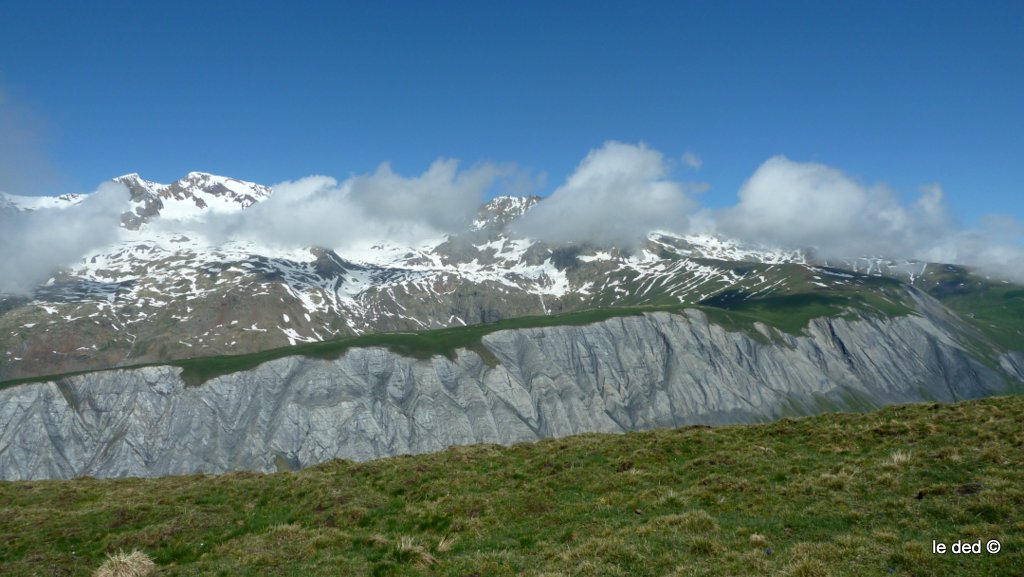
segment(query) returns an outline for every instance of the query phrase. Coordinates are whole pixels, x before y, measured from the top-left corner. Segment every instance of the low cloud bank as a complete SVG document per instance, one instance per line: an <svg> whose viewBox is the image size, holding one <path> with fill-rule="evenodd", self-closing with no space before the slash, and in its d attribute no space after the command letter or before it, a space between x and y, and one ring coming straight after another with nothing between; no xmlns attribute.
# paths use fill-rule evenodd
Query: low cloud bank
<svg viewBox="0 0 1024 577"><path fill-rule="evenodd" d="M610 141L589 153L565 182L513 224L511 233L556 244L581 243L635 250L651 231L716 233L751 243L787 249L810 249L827 258L883 257L954 263L978 267L983 273L1024 283L1024 224L1004 214L983 218L977 228L958 227L948 214L940 185L928 185L913 202L904 202L886 185L867 185L836 168L817 163L797 162L778 155L762 164L739 190L737 204L717 211L701 207L693 198L710 185L673 180L667 158L647 146ZM170 230L197 233L215 243L235 239L288 248L323 246L344 251L383 241L411 245L466 229L487 197L496 192L529 193L539 180L509 164L485 164L461 170L455 160L437 160L421 176L401 177L385 163L372 173L339 180L321 175L275 185L272 197L236 214L210 214L204 221L154 223ZM128 190L112 181L75 207L18 212L0 207L0 293L27 293L62 267L118 239L120 214L128 208ZM691 154L690 169L699 168L698 156Z"/></svg>
<svg viewBox="0 0 1024 577"><path fill-rule="evenodd" d="M106 182L77 205L61 208L44 208L28 211L17 211L10 208L0 208L0 294L26 294L47 280L58 268L73 264L90 251L104 246L118 239L121 214L129 207L127 188L116 182Z"/></svg>
<svg viewBox="0 0 1024 577"><path fill-rule="evenodd" d="M389 241L398 243L413 244L445 234L467 229L489 190L508 182L521 187L521 172L510 165L486 164L460 171L455 160L437 160L420 176L404 177L394 173L388 164L382 164L374 174L354 176L340 183L332 177L314 176L275 185L273 196L241 213L213 216L197 226L204 235L214 240L245 239L277 246L295 247L318 246L345 249L367 242Z"/></svg>
<svg viewBox="0 0 1024 577"><path fill-rule="evenodd" d="M818 163L801 163L779 156L766 161L740 189L738 205L718 212L716 220L719 230L726 235L789 248L812 247L824 255L842 257L883 254L897 247L915 253L951 226L944 210L941 187L929 187L914 204L906 206L900 204L893 192L883 185L865 186L839 170Z"/></svg>
<svg viewBox="0 0 1024 577"><path fill-rule="evenodd" d="M983 228L962 230L954 224L945 206L942 187L935 184L922 187L921 194L912 204L902 204L894 191L883 185L864 185L838 169L815 163L801 163L779 156L767 160L740 189L738 204L713 214L714 228L723 234L757 243L786 248L811 248L819 255L831 258L870 256L910 259L977 266L985 273L1024 282L1024 247L1019 242L1023 228L1010 217L993 215L982 220Z"/></svg>
<svg viewBox="0 0 1024 577"><path fill-rule="evenodd" d="M688 215L697 206L688 195L687 185L669 179L666 161L662 154L645 146L608 142L601 148L590 152L563 185L513 224L513 232L552 243L585 242L629 248L636 247L652 229L685 232L688 227Z"/></svg>
<svg viewBox="0 0 1024 577"><path fill-rule="evenodd" d="M959 228L948 213L942 188L936 184L923 186L918 197L910 203L901 202L898 193L883 184L866 185L837 168L813 162L797 162L780 155L764 162L739 190L737 204L717 211L699 207L692 197L709 185L670 180L664 155L643 145L610 142L590 152L566 182L512 226L515 233L558 244L576 242L633 249L653 230L683 233L709 232L764 246L788 249L808 249L825 258L882 257L968 265L996 277L1024 283L1024 224L1006 215L991 215L981 219L978 228ZM698 162L684 162L692 168L699 168Z"/></svg>
<svg viewBox="0 0 1024 577"><path fill-rule="evenodd" d="M413 245L442 235L466 230L490 192L528 193L544 176L535 178L510 164L485 164L462 170L454 160L437 160L420 176L406 177L397 174L385 163L373 174L354 176L341 182L326 176L315 176L275 185L273 196L241 213L213 215L200 224L180 223L174 226L190 226L211 240L245 239L271 245L291 247L314 246L331 247L340 251L382 241ZM702 185L669 181L666 161L662 154L641 145L611 142L589 153L566 182L514 224L513 233L557 244L581 242L630 248L637 246L650 230L686 231L688 213L696 206L686 193L691 189L703 190Z"/></svg>
<svg viewBox="0 0 1024 577"><path fill-rule="evenodd" d="M1021 243L1024 238L1023 234L1011 239L1002 237L997 231L985 227L978 229L972 229L950 232L919 253L918 259L932 262L960 264L975 267L983 273L1002 279L1024 284L1024 247ZM1000 215L992 215L981 220L983 223L992 219L1001 220L1008 218Z"/></svg>

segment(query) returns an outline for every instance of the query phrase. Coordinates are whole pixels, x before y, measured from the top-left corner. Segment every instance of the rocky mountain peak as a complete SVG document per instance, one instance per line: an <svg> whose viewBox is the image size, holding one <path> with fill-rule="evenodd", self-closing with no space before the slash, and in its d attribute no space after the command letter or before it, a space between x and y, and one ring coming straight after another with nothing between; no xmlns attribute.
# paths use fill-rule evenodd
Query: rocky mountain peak
<svg viewBox="0 0 1024 577"><path fill-rule="evenodd" d="M220 176L202 172L190 172L183 178L168 187L165 191L166 195L175 196L179 194L187 198L191 197L201 200L200 195L210 195L216 197L229 199L245 208L267 198L272 194L272 190L268 187L254 183L233 178Z"/></svg>
<svg viewBox="0 0 1024 577"><path fill-rule="evenodd" d="M501 227L522 215L541 200L540 196L533 195L529 196L497 196L480 208L476 220L472 223L472 229L477 230L485 228Z"/></svg>
<svg viewBox="0 0 1024 577"><path fill-rule="evenodd" d="M162 184L144 179L137 173L127 174L113 179L127 186L131 194L131 200L137 206L123 215L122 222L127 229L136 230L157 216L180 220L188 220L199 217L206 210L217 212L234 212L247 208L271 195L272 189L252 182L200 172L190 172L184 177L170 184Z"/></svg>

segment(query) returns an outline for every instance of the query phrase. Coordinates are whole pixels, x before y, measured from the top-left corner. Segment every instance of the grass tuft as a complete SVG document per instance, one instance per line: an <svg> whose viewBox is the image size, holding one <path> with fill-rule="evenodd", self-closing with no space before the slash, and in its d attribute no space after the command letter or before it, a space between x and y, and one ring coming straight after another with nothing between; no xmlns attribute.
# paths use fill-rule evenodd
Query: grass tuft
<svg viewBox="0 0 1024 577"><path fill-rule="evenodd" d="M452 548L457 540L457 538L449 535L444 535L440 540L435 548L435 552L444 553L449 552Z"/></svg>
<svg viewBox="0 0 1024 577"><path fill-rule="evenodd" d="M705 511L699 510L683 513L664 516L655 520L656 523L665 527L676 528L683 531L691 533L704 533L717 531L719 527L715 520Z"/></svg>
<svg viewBox="0 0 1024 577"><path fill-rule="evenodd" d="M437 559L422 546L416 543L415 538L411 536L400 536L395 546L395 558L402 562L410 562L420 568L425 568L437 563Z"/></svg>
<svg viewBox="0 0 1024 577"><path fill-rule="evenodd" d="M109 555L105 562L92 573L92 577L143 577L150 574L156 567L152 559L143 552L136 550L128 553L122 551Z"/></svg>
<svg viewBox="0 0 1024 577"><path fill-rule="evenodd" d="M901 468L909 464L912 460L912 454L910 451L894 450L889 456L886 462L887 465L896 468Z"/></svg>

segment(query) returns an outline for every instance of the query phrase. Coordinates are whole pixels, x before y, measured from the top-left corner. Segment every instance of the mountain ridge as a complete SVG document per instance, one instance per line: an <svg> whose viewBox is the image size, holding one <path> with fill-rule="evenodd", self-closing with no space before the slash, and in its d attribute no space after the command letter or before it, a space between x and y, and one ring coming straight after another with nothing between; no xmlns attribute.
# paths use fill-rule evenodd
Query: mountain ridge
<svg viewBox="0 0 1024 577"><path fill-rule="evenodd" d="M0 479L173 475L302 467L335 458L364 460L399 454L439 451L451 445L487 442L505 444L587 432L619 432L695 424L724 424L767 421L790 415L876 408L894 403L959 400L1024 391L1024 353L1003 353L991 363L977 357L954 327L928 313L897 317L811 318L804 334L794 335L762 326L749 331L724 328L701 311L649 312L586 324L499 330L480 338L492 362L472 348L456 348L453 355L398 353L380 346L350 348L322 358L286 356L189 384L181 367L163 366L109 370L0 389Z"/></svg>
<svg viewBox="0 0 1024 577"><path fill-rule="evenodd" d="M384 240L342 249L319 247L283 249L246 241L210 242L191 229L177 232L172 225L221 210L238 213L273 196L269 187L205 173L192 173L172 184L153 183L134 173L116 179L127 186L134 206L122 219L121 241L91 253L77 264L55 275L29 298L0 297L0 380L205 356L248 353L271 348L379 332L416 331L489 322L528 315L547 315L609 307L724 303L730 298L751 301L788 295L821 293L823 299L858 293L872 301L907 299L868 280L891 277L909 286L927 286L931 277L958 276L1012 293L1013 284L1000 285L942 265L870 259L849 262L815 261L802 252L764 249L709 235L652 234L633 252L584 244L554 246L510 234L508 227L542 198L499 196L484 204L467 229L410 246ZM1000 333L1002 346L1015 345L1023 327L1013 327ZM999 316L998 300L992 296L993 315Z"/></svg>

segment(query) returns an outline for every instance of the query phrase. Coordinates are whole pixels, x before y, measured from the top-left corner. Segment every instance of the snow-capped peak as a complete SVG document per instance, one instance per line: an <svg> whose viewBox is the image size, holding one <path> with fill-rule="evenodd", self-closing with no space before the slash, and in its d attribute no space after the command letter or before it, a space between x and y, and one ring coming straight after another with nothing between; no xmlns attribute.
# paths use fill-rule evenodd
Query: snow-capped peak
<svg viewBox="0 0 1024 577"><path fill-rule="evenodd" d="M192 197L203 200L208 204L211 197L218 197L230 201L229 205L233 211L236 205L245 208L270 196L271 192L270 188L247 181L200 172L190 172L186 177L171 185L162 191L161 196L166 197ZM212 210L218 210L215 206Z"/></svg>
<svg viewBox="0 0 1024 577"><path fill-rule="evenodd" d="M522 215L542 199L538 196L497 196L483 206L471 226L471 230L478 230L490 226L502 226Z"/></svg>
<svg viewBox="0 0 1024 577"><path fill-rule="evenodd" d="M146 180L136 173L127 174L113 179L126 185L131 192L131 198L138 206L124 218L126 227L136 229L154 218L164 218L176 220L192 220L200 217L208 211L218 213L237 212L269 197L273 191L269 188L252 182L200 172L191 172L172 184L163 184Z"/></svg>

